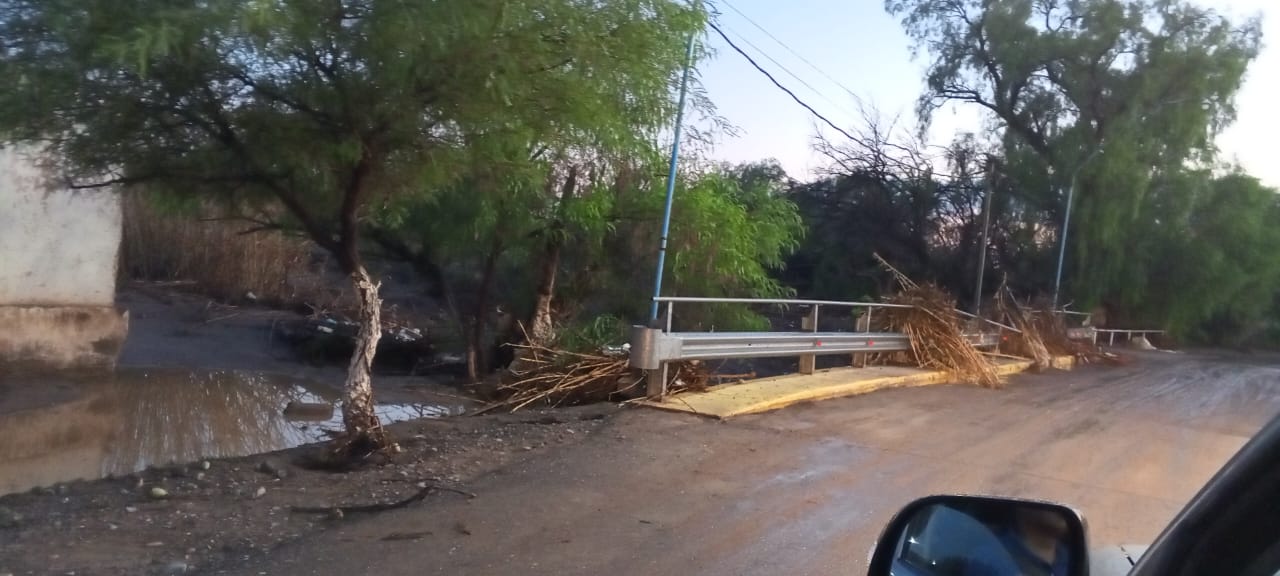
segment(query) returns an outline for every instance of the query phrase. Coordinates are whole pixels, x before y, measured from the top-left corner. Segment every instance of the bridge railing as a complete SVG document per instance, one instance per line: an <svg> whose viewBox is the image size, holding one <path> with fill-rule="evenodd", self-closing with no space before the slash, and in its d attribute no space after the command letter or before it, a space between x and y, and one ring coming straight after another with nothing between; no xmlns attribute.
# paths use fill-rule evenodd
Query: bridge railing
<svg viewBox="0 0 1280 576"><path fill-rule="evenodd" d="M666 309L661 322L662 328L639 326L631 328L630 366L649 371L648 392L649 397L662 397L666 392L668 362L687 360L780 357L799 357L799 373L814 373L817 355L849 354L854 360L868 353L910 350L910 340L902 333L872 331L872 315L876 310L911 308L907 305L873 302L785 299L714 298L691 297L663 297L654 299ZM800 331L760 332L673 332L676 304L734 304L808 307L808 311L801 322ZM977 347L996 347L1000 340L999 330L983 331L982 326L1018 332L1014 327L957 310L960 315L976 320L966 337ZM820 311L824 308L865 309L852 331L819 331Z"/></svg>
<svg viewBox="0 0 1280 576"><path fill-rule="evenodd" d="M1105 335L1108 340L1108 346L1115 346L1115 335L1122 335L1126 337L1126 341L1132 340L1135 335L1143 337L1157 334L1161 335L1165 334L1165 330L1111 329L1101 329L1094 329L1098 335Z"/></svg>

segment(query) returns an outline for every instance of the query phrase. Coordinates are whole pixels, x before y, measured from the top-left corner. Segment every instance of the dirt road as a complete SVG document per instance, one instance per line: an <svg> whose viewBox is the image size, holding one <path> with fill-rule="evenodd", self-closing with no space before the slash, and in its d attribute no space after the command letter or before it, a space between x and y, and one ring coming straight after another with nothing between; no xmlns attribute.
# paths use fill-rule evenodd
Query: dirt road
<svg viewBox="0 0 1280 576"><path fill-rule="evenodd" d="M1069 502L1086 513L1094 545L1148 542L1225 460L1280 408L1280 367L1204 355L1145 355L1131 366L1018 377L1003 392L956 386L892 390L720 423L695 417L636 410L619 415L583 443L489 477L470 487L479 497L469 501L448 496L358 522L346 522L310 538L211 572L237 574L661 574L850 574L864 572L867 553L889 515L912 498L938 492L975 492L1045 498Z"/></svg>

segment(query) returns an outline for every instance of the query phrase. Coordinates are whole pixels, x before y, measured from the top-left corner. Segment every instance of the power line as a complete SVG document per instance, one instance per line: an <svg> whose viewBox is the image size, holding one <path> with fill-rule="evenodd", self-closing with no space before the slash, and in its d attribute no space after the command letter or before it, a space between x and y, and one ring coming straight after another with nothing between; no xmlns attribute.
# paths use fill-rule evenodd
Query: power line
<svg viewBox="0 0 1280 576"><path fill-rule="evenodd" d="M778 81L775 77L762 67L748 54L735 44L715 22L708 20L708 25L733 49L746 59L749 63L770 80L775 86L789 95L792 99L830 127L851 140L858 141L854 136L838 126L801 99L793 92Z"/></svg>
<svg viewBox="0 0 1280 576"><path fill-rule="evenodd" d="M860 97L852 90L826 72L781 40L727 0L716 0L732 10L745 19L752 25L821 75L841 88L856 100L860 102Z"/></svg>
<svg viewBox="0 0 1280 576"><path fill-rule="evenodd" d="M789 69L762 49L753 43L748 38L729 27L729 32L735 35L742 41L755 50L783 71L829 103L845 112L853 114L853 112L844 108L841 104L837 103Z"/></svg>
<svg viewBox="0 0 1280 576"><path fill-rule="evenodd" d="M735 51L745 58L754 68L768 78L771 82L814 116L851 141L856 142L865 142L865 140L854 136L834 123L800 98L792 91L782 84L769 72L762 67L748 54L733 42L719 26L713 21L708 21L708 25ZM954 179L955 176L941 172L933 171L932 174L937 177ZM903 165L902 162L894 160L895 164Z"/></svg>

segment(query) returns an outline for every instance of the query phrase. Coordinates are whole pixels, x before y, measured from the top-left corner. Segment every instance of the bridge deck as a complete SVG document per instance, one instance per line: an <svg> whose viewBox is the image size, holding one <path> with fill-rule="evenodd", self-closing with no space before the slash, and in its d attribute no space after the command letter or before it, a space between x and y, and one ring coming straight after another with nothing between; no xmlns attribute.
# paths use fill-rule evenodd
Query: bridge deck
<svg viewBox="0 0 1280 576"><path fill-rule="evenodd" d="M905 367L877 366L864 368L838 368L820 371L810 375L794 374L751 380L740 383L715 386L704 392L686 392L670 396L662 401L646 401L641 404L659 409L691 413L725 419L742 415L772 411L799 403L823 400L866 393L886 388L944 384L953 381L947 373ZM1022 372L1033 366L1031 361L1005 359L997 359L996 370L1002 377ZM1056 367L1070 369L1073 359L1068 356L1055 359Z"/></svg>

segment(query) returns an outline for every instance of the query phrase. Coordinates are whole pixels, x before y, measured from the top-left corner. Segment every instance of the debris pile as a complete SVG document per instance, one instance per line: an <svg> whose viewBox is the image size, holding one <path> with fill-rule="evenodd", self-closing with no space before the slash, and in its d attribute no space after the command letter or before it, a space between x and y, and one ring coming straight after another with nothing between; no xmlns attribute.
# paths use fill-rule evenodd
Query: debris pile
<svg viewBox="0 0 1280 576"><path fill-rule="evenodd" d="M900 288L899 292L885 300L890 303L911 306L907 308L890 308L887 312L888 329L906 334L909 338L915 363L921 367L947 371L962 381L990 388L999 388L1003 384L992 365L964 336L962 320L956 311L954 300L943 290L933 285L919 285L877 256L883 266L892 273Z"/></svg>
<svg viewBox="0 0 1280 576"><path fill-rule="evenodd" d="M1003 282L996 295L996 307L999 314L1004 317L1009 324L1019 331L1003 334L1000 349L1002 353L1033 359L1035 370L1042 370L1052 367L1053 357L1041 334L1035 317L1019 304Z"/></svg>
<svg viewBox="0 0 1280 576"><path fill-rule="evenodd" d="M699 392L706 391L713 377L712 372L706 364L697 360L672 363L669 370L670 374L667 389L669 394L687 391ZM735 377L744 375L720 375L719 379Z"/></svg>
<svg viewBox="0 0 1280 576"><path fill-rule="evenodd" d="M1057 355L1074 357L1078 363L1086 364L1101 361L1113 361L1119 358L1115 355L1105 353L1093 343L1080 340L1074 340L1069 337L1067 327L1061 315L1053 313L1052 307L1045 305L1034 316L1035 325L1050 352Z"/></svg>
<svg viewBox="0 0 1280 576"><path fill-rule="evenodd" d="M346 318L329 314L317 314L308 318L281 321L273 325L272 336L288 344L301 359L318 364L330 363L341 364L348 362L354 350L359 330L359 324ZM404 324L384 320L375 358L374 369L379 372L411 372L420 365L426 363L435 356L435 347L421 329Z"/></svg>
<svg viewBox="0 0 1280 576"><path fill-rule="evenodd" d="M626 354L604 352L597 354L571 352L537 344L512 345L516 350L516 359L504 374L503 379L494 392L496 400L473 414L479 414L501 409L513 412L530 406L553 407L607 401L643 387L643 377L632 371Z"/></svg>

